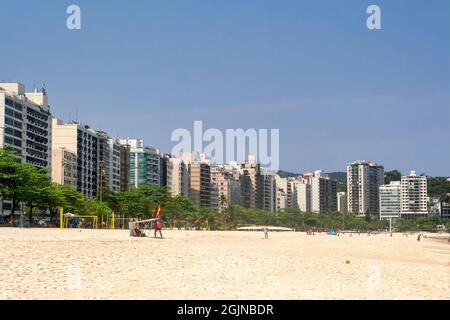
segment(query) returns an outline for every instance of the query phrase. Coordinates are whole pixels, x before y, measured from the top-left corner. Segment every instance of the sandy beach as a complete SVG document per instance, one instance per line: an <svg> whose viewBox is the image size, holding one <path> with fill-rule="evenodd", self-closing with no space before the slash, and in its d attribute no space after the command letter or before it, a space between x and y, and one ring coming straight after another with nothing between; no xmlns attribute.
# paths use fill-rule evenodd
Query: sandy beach
<svg viewBox="0 0 450 320"><path fill-rule="evenodd" d="M129 238L127 230L89 230L25 229L0 228L0 299L296 299L450 299L450 244L443 240L428 238L417 241L417 235L405 237L401 234L387 235L342 235L338 237L319 234L308 236L304 233L271 233L266 241L262 232L230 232L164 231L165 239L139 238ZM450 236L433 234L429 237L444 237Z"/></svg>

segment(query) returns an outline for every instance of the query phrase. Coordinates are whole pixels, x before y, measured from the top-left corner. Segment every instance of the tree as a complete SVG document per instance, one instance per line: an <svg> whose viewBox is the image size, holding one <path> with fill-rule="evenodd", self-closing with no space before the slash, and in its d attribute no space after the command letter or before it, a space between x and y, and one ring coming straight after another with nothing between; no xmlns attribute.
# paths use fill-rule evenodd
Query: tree
<svg viewBox="0 0 450 320"><path fill-rule="evenodd" d="M226 207L228 203L227 199L224 194L221 194L219 198L219 205L220 211L223 211Z"/></svg>
<svg viewBox="0 0 450 320"><path fill-rule="evenodd" d="M393 181L401 181L401 176L402 176L400 171L398 170L395 170L391 171L385 172L385 178L384 180L385 184L389 184Z"/></svg>
<svg viewBox="0 0 450 320"><path fill-rule="evenodd" d="M86 200L83 194L79 192L70 186L66 185L62 185L61 187L60 185L60 191L62 194L64 198L64 208L66 212L69 212L75 214L82 214L85 212L86 208Z"/></svg>
<svg viewBox="0 0 450 320"><path fill-rule="evenodd" d="M38 169L33 166L27 166L29 171L27 174L29 179L26 185L23 189L23 193L22 197L28 208L29 212L29 225L32 226L32 213L34 208L42 204L42 200L43 193L47 187L51 185L50 177L46 175L47 170L43 169Z"/></svg>
<svg viewBox="0 0 450 320"><path fill-rule="evenodd" d="M39 206L43 207L48 209L50 214L50 223L53 223L53 220L58 208L66 206L66 200L64 194L63 187L58 184L52 183L46 187L42 189L40 196Z"/></svg>
<svg viewBox="0 0 450 320"><path fill-rule="evenodd" d="M42 190L43 187L47 186L50 181L45 169L39 169L31 164L25 163L21 163L16 153L8 149L0 149L0 192L3 198L11 201L11 222L13 222L13 218L18 207L21 202L29 203L30 225L31 221L32 209L36 206L39 199L39 194Z"/></svg>

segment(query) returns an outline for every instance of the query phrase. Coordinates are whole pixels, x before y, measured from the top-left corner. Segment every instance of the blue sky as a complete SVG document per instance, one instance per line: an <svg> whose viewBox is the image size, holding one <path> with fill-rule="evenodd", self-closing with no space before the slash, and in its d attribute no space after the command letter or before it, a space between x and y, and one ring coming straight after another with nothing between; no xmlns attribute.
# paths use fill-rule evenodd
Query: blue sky
<svg viewBox="0 0 450 320"><path fill-rule="evenodd" d="M344 171L347 163L361 158L383 163L387 170L397 168L405 173L414 169L421 173L450 176L450 0L419 1L405 0L378 1L349 0L269 1L176 0L168 1L51 1L0 0L1 37L0 80L22 82L31 90L34 83L46 82L53 113L64 120L75 119L119 137L127 136L142 137L148 143L168 153L174 144L169 138L175 128L193 129L193 120L202 120L205 128L280 128L280 165L282 169L299 172L309 170ZM66 27L66 7L77 3L82 9L82 31L69 31ZM371 4L380 5L382 12L382 30L370 31L366 28L366 8Z"/></svg>

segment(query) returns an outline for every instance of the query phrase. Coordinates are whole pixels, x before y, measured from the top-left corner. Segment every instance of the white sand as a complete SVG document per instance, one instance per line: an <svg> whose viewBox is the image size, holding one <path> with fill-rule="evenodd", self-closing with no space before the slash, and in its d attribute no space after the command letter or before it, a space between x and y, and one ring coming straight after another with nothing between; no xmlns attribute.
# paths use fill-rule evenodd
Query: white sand
<svg viewBox="0 0 450 320"><path fill-rule="evenodd" d="M263 232L220 232L164 231L165 240L157 240L148 238L132 239L128 237L128 231L93 230L21 229L0 228L0 299L450 299L450 243L427 238L418 243L415 236L405 237L401 234L369 236L365 235L343 235L336 237L324 235L308 236L304 233L270 233L270 240L263 240Z"/></svg>

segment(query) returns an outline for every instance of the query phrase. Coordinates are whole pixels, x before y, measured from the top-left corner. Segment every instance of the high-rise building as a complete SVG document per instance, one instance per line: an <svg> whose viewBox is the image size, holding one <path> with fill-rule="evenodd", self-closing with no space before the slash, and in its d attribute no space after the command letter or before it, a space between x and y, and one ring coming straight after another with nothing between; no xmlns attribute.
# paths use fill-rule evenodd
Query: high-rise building
<svg viewBox="0 0 450 320"><path fill-rule="evenodd" d="M223 167L215 166L211 166L211 180L212 184L211 207L218 209L219 211L223 211L229 205L230 199L229 179Z"/></svg>
<svg viewBox="0 0 450 320"><path fill-rule="evenodd" d="M211 178L210 165L203 162L196 161L189 163L189 197L193 203L200 207L211 207Z"/></svg>
<svg viewBox="0 0 450 320"><path fill-rule="evenodd" d="M311 206L311 185L306 181L308 180L300 179L296 181L295 180L295 185L297 197L297 208L301 210L299 211L306 212L310 212L312 211Z"/></svg>
<svg viewBox="0 0 450 320"><path fill-rule="evenodd" d="M76 122L71 122L66 124L61 120L54 118L52 120L52 149L56 150L64 148L76 155L77 161L77 190L86 196L93 197L97 195L98 188L99 150L99 139L96 131L86 126ZM52 176L56 177L61 174L57 172L63 169L63 164L59 162L52 165ZM53 182L60 183L57 179Z"/></svg>
<svg viewBox="0 0 450 320"><path fill-rule="evenodd" d="M384 167L373 162L363 161L357 161L347 165L347 183L348 211L355 214L377 216L379 215L379 187L384 184Z"/></svg>
<svg viewBox="0 0 450 320"><path fill-rule="evenodd" d="M419 217L425 217L428 215L427 200L427 177L423 176L418 176L415 171L411 171L410 175L401 177L401 214L402 218L411 219Z"/></svg>
<svg viewBox="0 0 450 320"><path fill-rule="evenodd" d="M188 167L181 159L172 157L168 158L167 171L167 188L169 195L173 196L182 195L188 197L189 195L189 182Z"/></svg>
<svg viewBox="0 0 450 320"><path fill-rule="evenodd" d="M144 141L141 139L126 139L121 139L120 142L123 145L130 145L130 186L137 188L143 185L155 185L160 186L160 151L154 148L144 145Z"/></svg>
<svg viewBox="0 0 450 320"><path fill-rule="evenodd" d="M257 176L257 208L268 211L273 212L277 212L277 187L276 183L275 174L271 172L261 172Z"/></svg>
<svg viewBox="0 0 450 320"><path fill-rule="evenodd" d="M286 192L282 189L280 189L278 188L276 192L276 211L283 209L289 208L288 205L288 196Z"/></svg>
<svg viewBox="0 0 450 320"><path fill-rule="evenodd" d="M45 89L40 90L42 91L35 90L31 93L26 93L24 85L17 83L0 83L0 146L3 147L7 146L16 152L20 158L22 163L29 163L34 165L39 168L51 168L52 155L51 150L52 145L51 138L52 125L50 109L48 103L48 98Z"/></svg>
<svg viewBox="0 0 450 320"><path fill-rule="evenodd" d="M189 184L188 191L190 200L196 205L200 207L211 207L211 191L212 187L211 178L211 168L208 160L206 159L204 154L190 153L180 153L179 158L186 164L188 169ZM217 194L213 194L213 196L217 197Z"/></svg>
<svg viewBox="0 0 450 320"><path fill-rule="evenodd" d="M286 188L286 207L289 208L294 208L294 209L298 208L297 198L296 179L294 178L287 178Z"/></svg>
<svg viewBox="0 0 450 320"><path fill-rule="evenodd" d="M326 174L321 171L315 171L313 175L310 179L311 189L311 208L313 212L328 213L337 212L337 183Z"/></svg>
<svg viewBox="0 0 450 320"><path fill-rule="evenodd" d="M348 211L347 204L348 206L347 199L347 193L345 192L338 192L337 195L337 211L341 213L347 213Z"/></svg>
<svg viewBox="0 0 450 320"><path fill-rule="evenodd" d="M441 218L443 221L447 221L450 220L450 194L448 194L446 200L440 202L440 214Z"/></svg>
<svg viewBox="0 0 450 320"><path fill-rule="evenodd" d="M169 160L171 156L170 155L161 153L160 156L160 186L164 188L168 187L167 186L168 172Z"/></svg>
<svg viewBox="0 0 450 320"><path fill-rule="evenodd" d="M77 190L77 157L75 153L64 148L52 149L52 162L53 164L51 173L53 182L63 185L67 185ZM57 165L61 165L61 167L56 167Z"/></svg>
<svg viewBox="0 0 450 320"><path fill-rule="evenodd" d="M257 208L257 189L258 177L260 173L260 165L256 163L256 158L250 155L248 159L244 164L241 165L240 186L241 184L241 203L244 207L249 208Z"/></svg>
<svg viewBox="0 0 450 320"><path fill-rule="evenodd" d="M120 143L120 191L122 192L126 192L130 191L130 145Z"/></svg>
<svg viewBox="0 0 450 320"><path fill-rule="evenodd" d="M98 136L99 154L99 169L98 190L99 194L103 195L103 190L110 190L116 192L120 192L121 188L121 145L117 139L109 137L104 131L96 131Z"/></svg>
<svg viewBox="0 0 450 320"><path fill-rule="evenodd" d="M381 186L380 189L380 219L399 218L401 210L400 205L401 207L401 183L394 181L389 184Z"/></svg>

